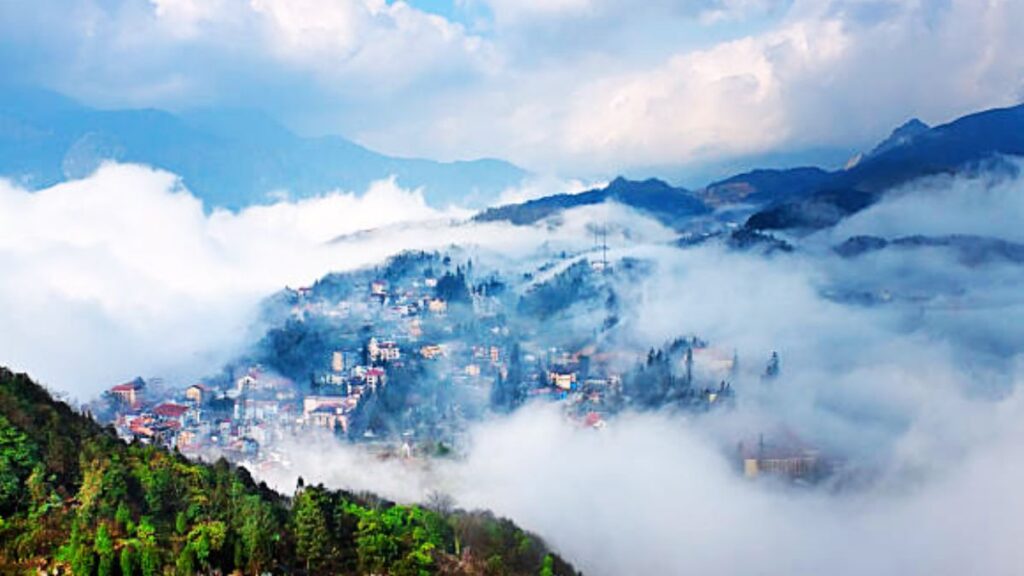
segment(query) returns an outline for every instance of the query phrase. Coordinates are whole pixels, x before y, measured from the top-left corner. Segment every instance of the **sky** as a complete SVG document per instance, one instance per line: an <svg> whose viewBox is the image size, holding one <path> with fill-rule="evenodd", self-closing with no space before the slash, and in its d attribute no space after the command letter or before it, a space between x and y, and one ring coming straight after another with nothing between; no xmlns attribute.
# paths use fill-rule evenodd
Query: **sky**
<svg viewBox="0 0 1024 576"><path fill-rule="evenodd" d="M768 153L798 163L824 150L852 152L868 148L911 116L935 124L984 108L1015 104L1024 97L1024 51L1019 50L1015 22L1024 21L1024 1L1012 0L657 0L639 3L622 0L60 0L28 3L4 2L0 9L0 63L9 82L49 87L96 106L183 109L213 105L263 109L303 134L339 133L385 153L443 159L496 157L513 161L539 174L588 179L669 171L681 177L711 165L763 158Z"/></svg>

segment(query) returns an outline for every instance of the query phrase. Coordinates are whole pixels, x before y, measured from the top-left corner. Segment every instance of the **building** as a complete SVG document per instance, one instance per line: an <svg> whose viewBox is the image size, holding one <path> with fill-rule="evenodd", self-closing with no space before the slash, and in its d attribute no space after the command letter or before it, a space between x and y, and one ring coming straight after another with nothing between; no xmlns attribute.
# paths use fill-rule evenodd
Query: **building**
<svg viewBox="0 0 1024 576"><path fill-rule="evenodd" d="M186 389L185 394L186 399L198 405L204 403L212 398L212 389L201 382L190 386Z"/></svg>
<svg viewBox="0 0 1024 576"><path fill-rule="evenodd" d="M756 443L748 444L741 442L738 449L742 463L743 475L748 478L753 479L763 476L774 476L796 481L811 481L821 478L826 472L824 464L817 450L804 446L793 435L788 435L783 442L767 443L762 434Z"/></svg>
<svg viewBox="0 0 1024 576"><path fill-rule="evenodd" d="M446 313L447 309L447 303L444 299L435 298L428 301L428 309L431 313L438 314L442 314Z"/></svg>
<svg viewBox="0 0 1024 576"><path fill-rule="evenodd" d="M345 359L343 351L334 351L332 354L331 367L332 371L336 373L344 372L345 367Z"/></svg>
<svg viewBox="0 0 1024 576"><path fill-rule="evenodd" d="M576 374L572 372L559 372L553 371L548 374L550 384L562 390L568 391L573 389L576 383Z"/></svg>
<svg viewBox="0 0 1024 576"><path fill-rule="evenodd" d="M380 368L375 367L368 369L365 373L365 377L366 385L372 389L370 390L375 390L379 386L383 386L386 381L386 372Z"/></svg>
<svg viewBox="0 0 1024 576"><path fill-rule="evenodd" d="M397 343L393 341L388 341L378 342L376 338L371 338L367 346L367 350L371 362L389 362L399 360L401 356L400 349Z"/></svg>
<svg viewBox="0 0 1024 576"><path fill-rule="evenodd" d="M136 378L135 380L112 387L110 391L114 398L121 404L134 408L138 407L141 402L141 394L145 386L145 382L140 378Z"/></svg>
<svg viewBox="0 0 1024 576"><path fill-rule="evenodd" d="M152 413L165 421L174 421L184 425L186 415L190 409L188 406L169 402L165 402L158 405L152 409Z"/></svg>
<svg viewBox="0 0 1024 576"><path fill-rule="evenodd" d="M435 359L439 357L443 356L444 352L442 346L435 344L431 345L428 345L421 347L420 352L421 356L426 359Z"/></svg>

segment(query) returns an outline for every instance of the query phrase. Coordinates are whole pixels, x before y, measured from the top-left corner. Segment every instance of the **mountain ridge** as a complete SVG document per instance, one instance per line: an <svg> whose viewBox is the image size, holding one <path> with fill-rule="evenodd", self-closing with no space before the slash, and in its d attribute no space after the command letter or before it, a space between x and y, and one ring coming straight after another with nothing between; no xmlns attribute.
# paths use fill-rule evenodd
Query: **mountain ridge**
<svg viewBox="0 0 1024 576"><path fill-rule="evenodd" d="M300 137L261 112L241 109L200 109L177 114L151 108L115 110L94 109L47 90L0 88L0 173L31 189L46 188L67 179L87 176L105 159L146 164L175 173L208 208L239 209L272 201L282 189L299 199L341 189L361 193L373 181L395 176L402 187L423 188L425 197L432 206L443 208L453 204L482 207L490 203L500 192L521 182L528 172L509 163L491 158L447 162L386 156L339 136Z"/></svg>

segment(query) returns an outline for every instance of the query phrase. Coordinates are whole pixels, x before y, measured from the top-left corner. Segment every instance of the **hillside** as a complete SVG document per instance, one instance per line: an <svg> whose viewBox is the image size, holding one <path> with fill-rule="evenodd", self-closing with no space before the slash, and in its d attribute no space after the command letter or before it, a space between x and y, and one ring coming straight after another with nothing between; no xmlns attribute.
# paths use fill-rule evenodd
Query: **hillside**
<svg viewBox="0 0 1024 576"><path fill-rule="evenodd" d="M339 189L361 192L373 181L394 176L405 188L423 187L427 202L439 208L455 203L465 206L484 206L505 189L520 182L527 173L509 163L491 159L451 162L385 156L338 136L307 138L298 136L259 112L243 110L209 109L176 114L154 109L100 110L89 108L51 92L0 87L0 174L33 189L46 188L67 179L87 176L104 160L139 163L167 170L181 176L185 185L210 208L238 209L270 201L274 193L284 190L297 199Z"/></svg>
<svg viewBox="0 0 1024 576"><path fill-rule="evenodd" d="M193 463L175 453L139 444L126 445L111 432L59 402L27 377L0 368L0 573L17 574L62 567L77 575L238 573L345 574L574 574L572 567L548 551L539 539L488 513L451 511L440 497L432 508L397 505L369 495L300 486L293 498L280 495L253 480L245 469L233 467L223 460L211 465Z"/></svg>
<svg viewBox="0 0 1024 576"><path fill-rule="evenodd" d="M652 216L668 226L678 226L688 218L709 213L710 209L699 199L685 189L673 187L661 180L653 179L634 181L619 177L603 188L595 189L576 194L559 194L525 202L488 209L474 218L479 221L506 221L518 225L531 224L567 209L613 201L635 208Z"/></svg>

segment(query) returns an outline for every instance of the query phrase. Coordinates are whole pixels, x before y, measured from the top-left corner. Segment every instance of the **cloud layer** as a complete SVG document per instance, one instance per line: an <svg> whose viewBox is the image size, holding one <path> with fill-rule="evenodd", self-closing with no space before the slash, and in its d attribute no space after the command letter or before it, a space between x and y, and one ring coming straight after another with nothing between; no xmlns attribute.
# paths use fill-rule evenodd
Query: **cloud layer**
<svg viewBox="0 0 1024 576"><path fill-rule="evenodd" d="M504 157L543 173L603 179L623 170L655 166L690 167L768 152L866 148L913 115L935 124L980 108L1017 103L1024 95L1024 57L1013 23L1024 20L1024 2L960 0L790 0L702 0L635 3L618 0L564 0L556 2L508 2L504 0L453 0L447 10L427 11L415 2L364 0L282 2L277 0L156 0L76 1L69 5L9 6L0 17L5 49L0 55L10 81L45 84L102 105L155 105L176 108L212 104L265 108L307 132L341 132L387 152L443 158Z"/></svg>
<svg viewBox="0 0 1024 576"><path fill-rule="evenodd" d="M523 229L511 235L507 223L471 224L461 222L470 213L454 207L442 213L427 206L420 191L400 189L392 179L377 182L361 193L339 191L313 199L254 207L235 213L219 210L209 214L173 174L133 165L106 164L91 176L34 192L0 181L0 294L4 328L0 333L0 363L26 370L57 389L86 399L106 387L135 376L161 376L179 384L214 371L255 336L251 332L261 300L287 286L306 285L328 273L377 264L392 255L407 249L444 249L451 245L496 250L506 258L588 245L592 238L584 225L595 218L623 221L648 231L637 235L639 241L671 239L672 233L628 210L595 205L580 211L581 217L556 228Z"/></svg>
<svg viewBox="0 0 1024 576"><path fill-rule="evenodd" d="M393 180L378 182L361 196L340 192L294 204L286 203L251 208L238 214L218 211L206 216L200 202L180 186L175 176L138 166L108 164L88 178L32 193L0 182L0 265L5 271L0 286L5 328L0 336L1 361L30 371L59 389L88 395L133 374L195 377L212 368L246 339L258 301L288 284L306 283L334 268L364 264L381 253L357 254L323 248L326 242L339 234L405 221L436 219L445 216L427 207L420 193L398 189Z"/></svg>

